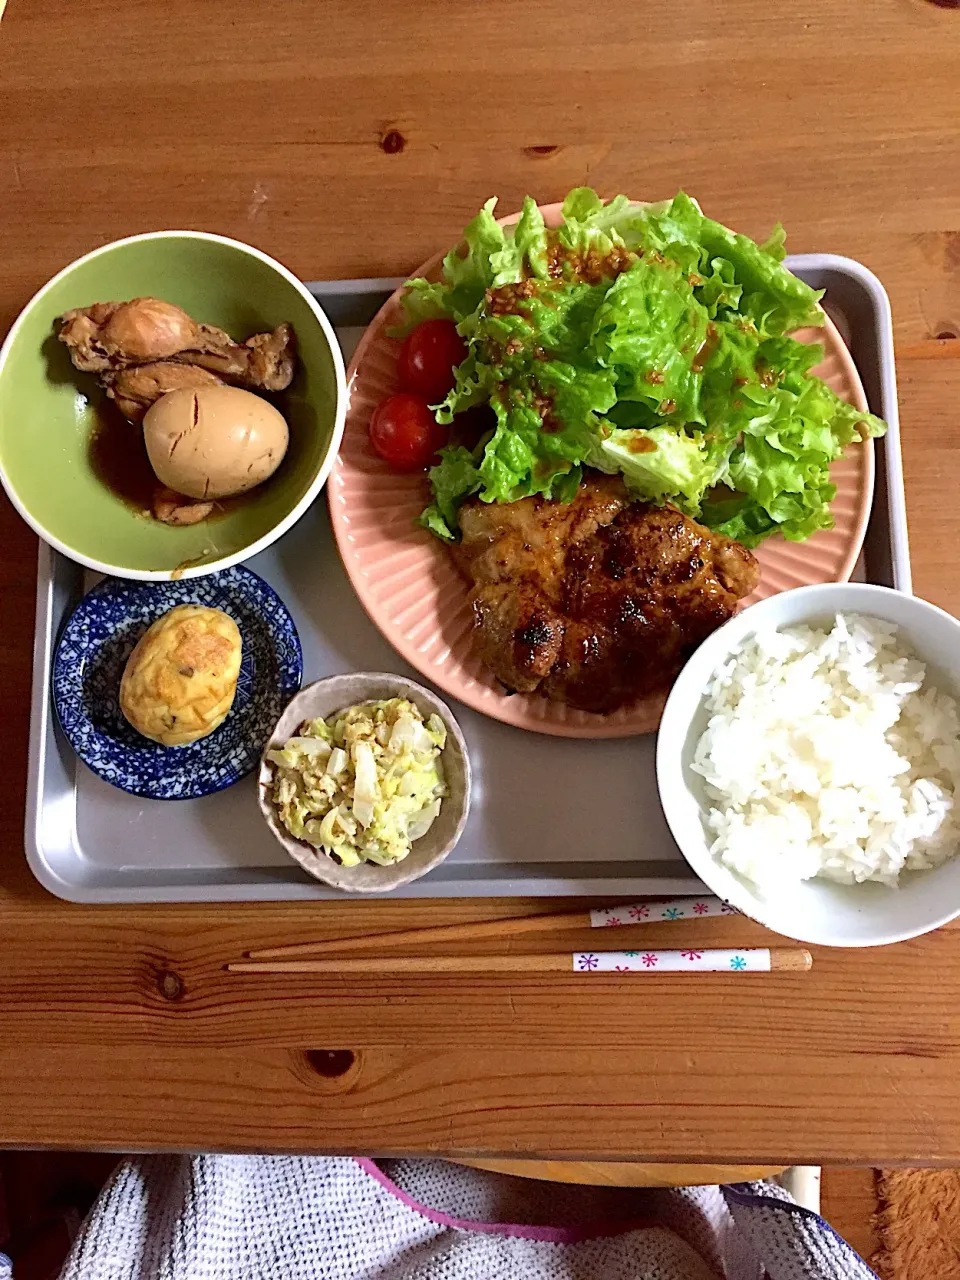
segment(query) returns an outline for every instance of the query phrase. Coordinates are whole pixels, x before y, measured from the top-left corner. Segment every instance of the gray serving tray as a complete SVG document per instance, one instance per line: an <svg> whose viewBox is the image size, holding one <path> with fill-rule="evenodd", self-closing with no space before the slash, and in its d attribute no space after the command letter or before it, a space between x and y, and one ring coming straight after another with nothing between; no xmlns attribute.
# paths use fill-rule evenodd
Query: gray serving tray
<svg viewBox="0 0 960 1280"><path fill-rule="evenodd" d="M41 543L39 556L26 833L27 862L42 885L65 900L91 903L329 899L340 895L311 879L288 859L259 818L253 777L218 795L184 802L150 801L127 795L102 781L78 761L58 729L50 695L51 659L62 622L96 577ZM452 703L469 744L474 771L473 812L452 857L422 880L394 892L397 897L549 895L674 895L701 891L665 827L656 792L653 736L606 741L565 739L525 732ZM877 278L855 261L829 255L803 255L787 260L792 270L826 293L825 305L851 347L872 408L889 422L889 434L878 444L876 493L858 577L911 591L889 302ZM284 538L249 564L277 590L294 615L303 643L306 681L349 670L390 670L421 678L398 657L367 617L347 581L331 534L325 502L318 502ZM309 284L337 330L347 357L363 329L399 281L382 279Z"/></svg>

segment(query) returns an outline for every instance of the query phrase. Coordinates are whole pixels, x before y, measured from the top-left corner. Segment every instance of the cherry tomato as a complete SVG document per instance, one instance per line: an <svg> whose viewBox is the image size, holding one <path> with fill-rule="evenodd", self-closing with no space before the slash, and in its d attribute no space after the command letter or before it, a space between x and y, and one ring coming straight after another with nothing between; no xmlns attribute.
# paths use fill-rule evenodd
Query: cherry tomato
<svg viewBox="0 0 960 1280"><path fill-rule="evenodd" d="M467 356L467 346L456 330L453 320L435 319L419 323L406 338L400 353L398 370L401 386L421 396L430 404L442 402L455 384L455 369Z"/></svg>
<svg viewBox="0 0 960 1280"><path fill-rule="evenodd" d="M438 451L447 441L448 430L438 423L425 400L407 393L397 393L386 398L376 407L370 421L369 436L374 451L398 471L411 472L424 469L433 459Z"/></svg>

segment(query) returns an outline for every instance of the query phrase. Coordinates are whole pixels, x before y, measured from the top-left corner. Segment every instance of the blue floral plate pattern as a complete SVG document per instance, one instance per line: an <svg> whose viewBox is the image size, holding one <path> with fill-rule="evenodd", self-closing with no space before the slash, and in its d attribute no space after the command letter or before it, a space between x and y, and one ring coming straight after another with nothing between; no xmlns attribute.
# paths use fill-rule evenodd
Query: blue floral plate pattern
<svg viewBox="0 0 960 1280"><path fill-rule="evenodd" d="M237 782L257 766L262 749L285 706L302 685L302 651L296 627L285 605L266 582L247 568L236 566L217 573L180 582L153 583L109 578L96 585L78 604L63 628L54 659L51 688L62 731L80 759L103 780L129 793L157 799L189 799L211 794ZM138 639L152 622L176 605L196 603L220 609L235 619L243 641L242 663L233 707L221 726L210 735L186 747L166 748L138 734L120 713L119 686L126 661Z"/></svg>

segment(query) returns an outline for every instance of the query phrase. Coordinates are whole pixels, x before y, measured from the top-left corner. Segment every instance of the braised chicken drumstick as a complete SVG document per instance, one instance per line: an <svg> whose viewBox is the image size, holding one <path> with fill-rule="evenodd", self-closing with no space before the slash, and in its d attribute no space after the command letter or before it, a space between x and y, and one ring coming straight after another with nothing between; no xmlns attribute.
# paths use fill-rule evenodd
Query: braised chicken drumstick
<svg viewBox="0 0 960 1280"><path fill-rule="evenodd" d="M198 323L178 306L155 298L137 298L127 302L103 302L66 312L60 319L59 336L77 370L98 374L102 384L130 421L140 421L147 407L168 390L226 382L249 390L277 392L288 388L293 377L297 347L292 326L285 321L271 332L255 334L239 344L217 327ZM132 370L149 368L155 385L151 387L149 378L140 376L133 395L127 387L138 377ZM177 376L171 367L181 366L189 372Z"/></svg>

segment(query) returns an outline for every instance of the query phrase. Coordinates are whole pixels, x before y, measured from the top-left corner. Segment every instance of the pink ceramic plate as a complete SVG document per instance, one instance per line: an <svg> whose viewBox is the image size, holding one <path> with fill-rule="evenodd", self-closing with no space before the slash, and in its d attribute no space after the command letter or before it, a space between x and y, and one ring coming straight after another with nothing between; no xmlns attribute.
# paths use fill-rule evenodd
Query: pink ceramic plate
<svg viewBox="0 0 960 1280"><path fill-rule="evenodd" d="M466 586L444 545L415 523L429 496L425 477L399 475L370 450L367 433L370 416L379 400L397 389L396 370L399 343L386 336L386 330L402 321L399 290L378 313L358 346L347 375L349 400L342 446L328 486L333 527L345 568L366 611L387 639L412 666L450 696L501 721L532 731L571 737L612 738L652 732L657 728L665 696L650 697L605 716L582 712L537 695L508 695L472 651L473 617ZM848 579L859 556L872 500L874 468L872 440L850 448L831 470L838 491L832 506L836 526L798 545L773 536L758 549L763 578L747 604L796 586ZM835 326L828 318L825 328L802 331L797 338L824 342L825 359L815 370L841 397L866 411L866 400L856 368ZM416 275L437 276L442 255L436 255ZM556 225L560 217L559 204L542 208L547 224Z"/></svg>

